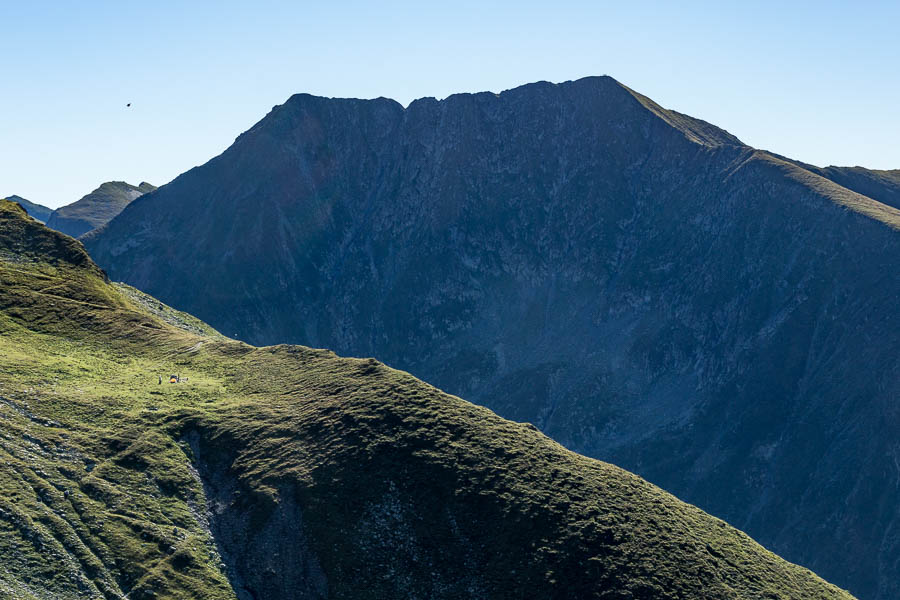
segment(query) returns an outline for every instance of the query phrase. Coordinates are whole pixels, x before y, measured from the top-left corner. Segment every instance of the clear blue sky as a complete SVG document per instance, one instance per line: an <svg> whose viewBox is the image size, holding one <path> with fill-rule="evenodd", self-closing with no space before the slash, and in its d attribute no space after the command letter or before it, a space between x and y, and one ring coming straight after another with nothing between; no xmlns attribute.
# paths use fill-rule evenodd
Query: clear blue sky
<svg viewBox="0 0 900 600"><path fill-rule="evenodd" d="M405 104L420 96L444 97L458 91L501 90L537 80L559 81L606 73L664 105L720 125L752 145L816 164L860 165L883 169L900 167L900 2L553 2L312 2L20 1L0 0L0 196L17 194L52 207L70 203L106 180L147 181L160 185L226 149L235 137L296 91L330 96L391 97Z"/></svg>

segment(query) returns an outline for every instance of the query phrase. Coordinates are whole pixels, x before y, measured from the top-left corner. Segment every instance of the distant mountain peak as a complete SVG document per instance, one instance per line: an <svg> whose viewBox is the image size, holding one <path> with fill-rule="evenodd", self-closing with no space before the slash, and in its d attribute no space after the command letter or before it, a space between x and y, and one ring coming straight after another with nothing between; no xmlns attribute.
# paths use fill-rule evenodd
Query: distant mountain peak
<svg viewBox="0 0 900 600"><path fill-rule="evenodd" d="M73 203L62 207L53 212L47 222L48 226L73 237L79 237L104 225L117 215L130 203L142 195L154 191L156 187L143 181L138 187L123 181L110 181L103 183L90 193Z"/></svg>

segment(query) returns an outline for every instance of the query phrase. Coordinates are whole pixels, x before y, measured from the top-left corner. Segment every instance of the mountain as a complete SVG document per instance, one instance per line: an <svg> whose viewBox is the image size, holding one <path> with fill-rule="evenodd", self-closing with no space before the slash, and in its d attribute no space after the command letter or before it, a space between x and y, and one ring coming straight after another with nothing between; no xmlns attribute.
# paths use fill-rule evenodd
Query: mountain
<svg viewBox="0 0 900 600"><path fill-rule="evenodd" d="M92 257L110 274L204 320L223 332L257 344L289 342L330 348L344 355L372 356L516 421L530 422L571 450L620 465L750 533L768 547L868 600L900 598L900 378L898 245L900 211L780 157L752 148L714 125L664 108L606 76L559 84L537 83L506 91L416 100L405 109L396 102L293 96L241 136L223 154L131 204L104 228L84 238Z"/></svg>
<svg viewBox="0 0 900 600"><path fill-rule="evenodd" d="M852 596L770 553L742 533L620 468L571 453L526 424L510 422L370 359L341 359L329 351L292 346L257 348L225 338L202 323L122 284L110 284L79 242L41 226L16 205L2 201L0 213L0 593L14 598L206 598L282 600L289 598L718 598L848 599ZM159 382L172 371L179 375L179 384Z"/></svg>
<svg viewBox="0 0 900 600"><path fill-rule="evenodd" d="M78 237L94 229L103 225L117 215L131 202L142 195L156 189L153 185L143 182L139 186L134 186L125 182L115 181L104 183L97 189L73 203L55 210L46 222L49 227L73 237Z"/></svg>
<svg viewBox="0 0 900 600"><path fill-rule="evenodd" d="M7 197L6 200L19 203L27 211L29 215L44 223L48 220L53 209L31 202L17 195Z"/></svg>

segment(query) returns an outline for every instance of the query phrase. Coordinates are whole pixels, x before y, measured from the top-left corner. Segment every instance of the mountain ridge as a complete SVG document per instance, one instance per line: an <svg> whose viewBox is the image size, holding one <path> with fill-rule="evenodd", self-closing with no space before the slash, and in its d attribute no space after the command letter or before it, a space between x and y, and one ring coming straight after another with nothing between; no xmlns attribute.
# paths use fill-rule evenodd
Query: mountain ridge
<svg viewBox="0 0 900 600"><path fill-rule="evenodd" d="M900 170L876 170L859 167L848 167L830 166L822 168L777 156L777 157L794 163L808 171L826 178L839 185L854 192L861 194L888 206L900 209Z"/></svg>

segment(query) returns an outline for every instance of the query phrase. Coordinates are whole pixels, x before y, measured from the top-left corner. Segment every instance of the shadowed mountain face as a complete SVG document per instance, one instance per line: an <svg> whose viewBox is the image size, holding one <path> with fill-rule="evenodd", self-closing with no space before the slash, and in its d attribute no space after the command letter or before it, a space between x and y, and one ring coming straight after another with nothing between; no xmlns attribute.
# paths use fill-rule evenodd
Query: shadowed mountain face
<svg viewBox="0 0 900 600"><path fill-rule="evenodd" d="M790 161L747 147L721 129L660 107L609 78L591 78L559 85L535 84L503 92L418 100L405 109L391 100L342 100L296 95L243 135L226 152L130 205L119 217L84 240L94 258L112 275L253 343L297 342L355 355L371 355L515 420L528 421L569 448L625 466L744 529L787 557L810 567L868 600L900 596L900 423L895 400L900 394L900 333L896 313L900 282L896 275L900 212Z"/></svg>
<svg viewBox="0 0 900 600"><path fill-rule="evenodd" d="M143 194L157 189L152 185L143 181L139 186L134 186L125 182L106 182L92 192L73 203L55 210L46 222L49 227L73 237L78 237L106 223L117 215L131 202Z"/></svg>
<svg viewBox="0 0 900 600"><path fill-rule="evenodd" d="M560 599L754 600L758 598L852 600L852 596L762 548L741 532L620 468L571 453L526 424L514 423L372 360L338 358L330 351L291 346L256 348L225 338L202 323L128 287L109 283L79 242L40 225L15 204L0 202L0 597L27 600L90 598L112 600L275 600L385 598ZM183 376L177 385L158 382L157 375L175 369Z"/></svg>
<svg viewBox="0 0 900 600"><path fill-rule="evenodd" d="M44 223L48 220L53 210L53 209L29 201L17 195L13 195L5 199L14 202L18 202L28 213L32 217Z"/></svg>

